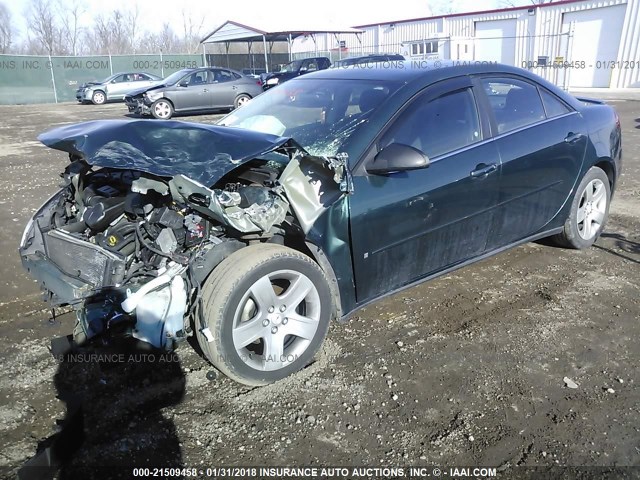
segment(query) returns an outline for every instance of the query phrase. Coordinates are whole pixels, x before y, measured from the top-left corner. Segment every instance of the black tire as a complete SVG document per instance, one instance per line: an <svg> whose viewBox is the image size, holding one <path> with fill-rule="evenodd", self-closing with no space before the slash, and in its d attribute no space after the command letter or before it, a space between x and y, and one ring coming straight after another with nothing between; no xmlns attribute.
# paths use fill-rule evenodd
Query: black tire
<svg viewBox="0 0 640 480"><path fill-rule="evenodd" d="M284 378L309 364L320 347L327 333L333 306L328 282L319 266L310 257L289 248L273 244L260 244L246 247L232 254L219 264L205 282L202 290L203 314L209 333L211 342L203 332L200 325L195 325L197 337L204 354L215 367L232 379L243 384L255 386L265 385ZM275 280L277 289L280 278L270 279L268 275L276 276L286 274L294 275L294 280L279 293L270 290L275 300L275 308L262 308L253 290L266 279L273 290ZM287 294L298 290L290 287L301 278L300 284L313 287L297 305L295 301L290 310L280 310ZM255 340L244 347L237 345L234 335L239 331L238 325L250 325L261 332ZM292 328L311 325L293 319L293 314L307 320L316 317L313 321L317 328L305 338L287 333ZM280 362L269 355L267 341L271 344L281 346ZM245 322L239 322L245 314L249 317ZM303 309L301 314L295 312Z"/></svg>
<svg viewBox="0 0 640 480"><path fill-rule="evenodd" d="M611 189L608 177L604 171L598 167L592 167L587 172L580 183L573 198L569 215L565 222L563 232L551 237L555 243L566 248L581 249L591 247L603 231L608 218L611 195ZM602 200L594 201L596 190L598 186L602 188ZM584 211L590 212L585 218Z"/></svg>
<svg viewBox="0 0 640 480"><path fill-rule="evenodd" d="M250 101L252 97L250 95L246 94L241 94L236 97L236 98L234 102L234 107L235 109L239 108L249 101Z"/></svg>
<svg viewBox="0 0 640 480"><path fill-rule="evenodd" d="M174 112L174 108L171 102L164 98L160 98L153 103L151 107L151 112L154 118L159 119L168 120L173 116Z"/></svg>
<svg viewBox="0 0 640 480"><path fill-rule="evenodd" d="M92 96L91 100L93 104L98 105L102 105L102 104L106 103L107 98L105 92L101 91L102 90L96 90L92 95Z"/></svg>

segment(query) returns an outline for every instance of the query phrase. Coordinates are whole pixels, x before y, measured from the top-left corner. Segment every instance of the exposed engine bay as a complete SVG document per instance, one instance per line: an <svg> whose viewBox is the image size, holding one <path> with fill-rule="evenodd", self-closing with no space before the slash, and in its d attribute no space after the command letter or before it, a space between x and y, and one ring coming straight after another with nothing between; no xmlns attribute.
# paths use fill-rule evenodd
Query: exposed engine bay
<svg viewBox="0 0 640 480"><path fill-rule="evenodd" d="M193 317L198 315L200 287L213 268L232 252L256 242L281 242L290 235L303 236L326 206L344 195L348 184L344 159L329 159L309 156L291 142L283 142L260 157L239 162L210 187L179 173L170 177L141 170L110 166L74 149L69 149L71 161L62 176L62 187L34 216L25 231L20 248L23 264L40 282L52 305L73 305L79 319L75 334L79 341L108 331L131 335L160 348L172 349L176 341L190 335ZM99 149L100 156L115 148L122 152L122 146L107 141ZM126 152L135 158L136 152L129 147Z"/></svg>

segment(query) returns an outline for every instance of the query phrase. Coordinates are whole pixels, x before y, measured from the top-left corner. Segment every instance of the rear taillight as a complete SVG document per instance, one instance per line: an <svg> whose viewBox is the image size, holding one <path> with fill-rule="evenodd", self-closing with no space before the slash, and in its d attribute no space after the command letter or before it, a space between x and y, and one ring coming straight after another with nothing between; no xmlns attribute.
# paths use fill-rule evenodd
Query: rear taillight
<svg viewBox="0 0 640 480"><path fill-rule="evenodd" d="M262 82L260 80L256 80L256 83L258 86L262 86Z"/></svg>
<svg viewBox="0 0 640 480"><path fill-rule="evenodd" d="M614 110L614 113L616 122L616 126L619 130L621 126L619 115L618 116L617 111Z"/></svg>

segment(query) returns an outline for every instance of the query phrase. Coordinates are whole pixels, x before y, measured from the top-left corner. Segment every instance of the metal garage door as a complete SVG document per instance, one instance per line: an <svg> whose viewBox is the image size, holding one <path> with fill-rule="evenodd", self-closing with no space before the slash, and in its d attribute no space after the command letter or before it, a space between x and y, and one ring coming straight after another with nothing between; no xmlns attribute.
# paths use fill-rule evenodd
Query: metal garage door
<svg viewBox="0 0 640 480"><path fill-rule="evenodd" d="M563 31L567 31L572 21L575 26L570 61L575 62L584 62L585 68L575 68L571 69L569 80L569 87L609 87L612 70L597 62L616 61L625 14L626 5L609 7L563 14Z"/></svg>
<svg viewBox="0 0 640 480"><path fill-rule="evenodd" d="M475 23L475 60L496 61L514 66L515 60L516 19L510 19L509 20L479 21Z"/></svg>

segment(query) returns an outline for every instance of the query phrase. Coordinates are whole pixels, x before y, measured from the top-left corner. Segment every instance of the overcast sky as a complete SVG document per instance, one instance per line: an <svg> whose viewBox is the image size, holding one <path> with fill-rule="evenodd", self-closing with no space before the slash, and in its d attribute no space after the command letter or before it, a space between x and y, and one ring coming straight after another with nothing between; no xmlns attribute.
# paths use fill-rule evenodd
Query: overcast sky
<svg viewBox="0 0 640 480"><path fill-rule="evenodd" d="M83 24L90 24L91 17L99 13L108 13L115 9L127 9L137 5L140 12L141 29L152 31L159 28L165 21L171 23L176 31L181 31L181 13L183 8L195 18L205 18L203 33L211 31L226 20L235 20L241 23L259 26L261 20L270 24L283 22L293 28L297 25L328 24L333 27L343 27L440 14L450 6L456 12L475 11L503 7L505 2L501 0L402 0L398 1L378 0L371 1L339 0L320 0L316 2L301 0L210 0L206 1L184 0L110 0L100 1L91 0L80 2L85 10ZM29 0L2 0L12 12L15 27L22 33L26 27L25 13L29 4ZM516 0L516 4L529 4L529 0Z"/></svg>

